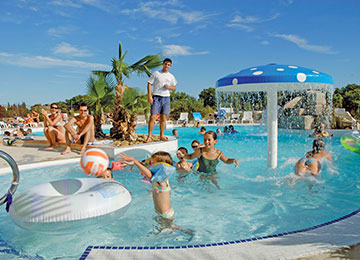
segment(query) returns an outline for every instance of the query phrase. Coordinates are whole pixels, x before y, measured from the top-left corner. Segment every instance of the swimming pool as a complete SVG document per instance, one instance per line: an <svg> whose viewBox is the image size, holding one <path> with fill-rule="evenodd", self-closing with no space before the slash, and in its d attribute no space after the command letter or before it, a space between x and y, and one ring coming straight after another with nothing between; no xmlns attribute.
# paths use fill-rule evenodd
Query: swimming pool
<svg viewBox="0 0 360 260"><path fill-rule="evenodd" d="M175 223L186 231L172 231L167 229L161 230L161 224L156 221L156 215L153 209L150 187L140 181L140 177L136 172L115 172L115 179L123 183L132 192L133 200L125 216L117 221L97 230L87 230L85 226L82 234L51 236L31 233L16 227L4 211L0 213L1 229L0 235L5 247L13 251L33 258L37 255L46 258L63 257L78 258L88 245L131 245L146 246L196 244L226 241L267 235L304 228L325 222L342 216L358 208L360 204L359 193L359 172L358 155L345 150L341 145L338 137L326 140L326 150L332 154L335 163L324 165L322 174L318 179L308 178L291 187L285 182L292 177L293 167L298 158L311 148L312 139L302 135L279 134L279 168L274 170L267 169L266 150L266 136L255 126L236 126L237 134L220 136L216 147L224 152L227 157L236 157L240 162L239 168L221 163L217 167L220 176L219 183L221 189L195 175L179 178L175 176L171 177L172 195L172 203L176 213ZM84 177L78 164L65 167L54 167L23 172L18 192L42 182L71 177ZM195 128L179 128L179 146L184 146L191 151L190 142L194 139L202 139ZM0 190L7 190L10 176L0 176ZM147 128L140 128L139 133L145 133ZM165 131L170 135L171 129ZM216 127L208 127L210 131Z"/></svg>

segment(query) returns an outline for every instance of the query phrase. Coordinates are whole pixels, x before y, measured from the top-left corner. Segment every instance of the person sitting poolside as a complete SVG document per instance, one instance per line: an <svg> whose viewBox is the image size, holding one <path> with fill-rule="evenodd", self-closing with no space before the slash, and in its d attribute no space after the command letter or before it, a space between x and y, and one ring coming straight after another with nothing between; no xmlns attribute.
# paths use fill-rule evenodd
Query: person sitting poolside
<svg viewBox="0 0 360 260"><path fill-rule="evenodd" d="M10 137L22 137L26 136L30 134L31 136L32 132L32 131L29 127L25 132L24 128L20 127L18 127L10 133Z"/></svg>
<svg viewBox="0 0 360 260"><path fill-rule="evenodd" d="M66 147L62 154L66 154L72 152L70 147L71 143L71 137L74 143L79 143L83 145L80 151L81 156L85 151L89 142L94 142L95 140L94 124L94 120L93 116L88 114L88 108L86 104L81 104L79 108L79 115L72 118L64 126L66 130L65 136L66 140ZM73 128L73 124L77 124L77 131Z"/></svg>
<svg viewBox="0 0 360 260"><path fill-rule="evenodd" d="M32 135L32 129L30 128L29 127L26 131L26 135L24 136L28 136Z"/></svg>
<svg viewBox="0 0 360 260"><path fill-rule="evenodd" d="M31 116L33 120L33 122L37 123L38 125L40 123L39 114L40 113L35 112L37 111L32 110L32 115Z"/></svg>
<svg viewBox="0 0 360 260"><path fill-rule="evenodd" d="M44 132L45 136L49 143L49 146L45 148L47 150L56 148L58 145L58 143L64 143L65 141L65 128L64 128L61 114L58 111L58 106L55 102L50 105L50 110L51 114L49 116L48 113L43 109L41 109L41 112L44 118L45 123L44 126Z"/></svg>
<svg viewBox="0 0 360 260"><path fill-rule="evenodd" d="M30 127L30 125L33 121L33 120L30 114L28 113L25 119L25 120L24 124L27 125L29 125Z"/></svg>

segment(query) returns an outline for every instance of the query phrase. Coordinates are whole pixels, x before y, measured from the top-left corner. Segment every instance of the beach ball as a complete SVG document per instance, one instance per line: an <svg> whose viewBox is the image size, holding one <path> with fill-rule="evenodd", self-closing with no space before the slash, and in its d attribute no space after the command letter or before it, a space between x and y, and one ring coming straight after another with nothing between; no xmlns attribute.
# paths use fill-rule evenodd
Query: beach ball
<svg viewBox="0 0 360 260"><path fill-rule="evenodd" d="M83 154L80 161L80 164L85 174L92 176L97 176L102 174L107 170L109 163L109 159L107 155L103 150L96 148L92 148L87 150L83 153Z"/></svg>

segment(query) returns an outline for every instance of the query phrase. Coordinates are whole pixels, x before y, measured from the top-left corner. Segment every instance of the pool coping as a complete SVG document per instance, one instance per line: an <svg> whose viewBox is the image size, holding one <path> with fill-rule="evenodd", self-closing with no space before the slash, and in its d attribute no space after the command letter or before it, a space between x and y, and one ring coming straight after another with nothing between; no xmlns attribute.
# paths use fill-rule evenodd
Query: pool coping
<svg viewBox="0 0 360 260"><path fill-rule="evenodd" d="M360 208L337 219L307 228L288 232L265 236L245 239L241 239L234 241L204 244L177 246L88 246L80 258L80 260L103 259L120 259L121 257L135 259L150 259L168 257L179 259L249 259L253 260L262 259L292 259L316 256L320 254L330 254L334 250L354 245L360 246Z"/></svg>

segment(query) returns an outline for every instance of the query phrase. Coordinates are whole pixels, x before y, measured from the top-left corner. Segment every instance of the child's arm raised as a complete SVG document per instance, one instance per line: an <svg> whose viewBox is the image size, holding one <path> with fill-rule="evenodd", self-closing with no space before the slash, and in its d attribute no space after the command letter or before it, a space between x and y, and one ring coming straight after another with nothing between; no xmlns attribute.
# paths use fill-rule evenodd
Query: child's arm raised
<svg viewBox="0 0 360 260"><path fill-rule="evenodd" d="M239 164L237 160L233 158L227 158L221 151L220 159L225 163L230 164L234 163L236 166L234 167L238 167Z"/></svg>
<svg viewBox="0 0 360 260"><path fill-rule="evenodd" d="M200 155L200 149L198 149L193 152L195 153L189 154L184 154L180 151L177 151L177 155L181 158L190 159L198 158Z"/></svg>
<svg viewBox="0 0 360 260"><path fill-rule="evenodd" d="M123 153L122 153L117 156L119 159L120 157L120 161L134 162L134 165L140 170L141 174L150 179L152 176L152 174L150 170L143 165L143 164L133 157L127 155Z"/></svg>

